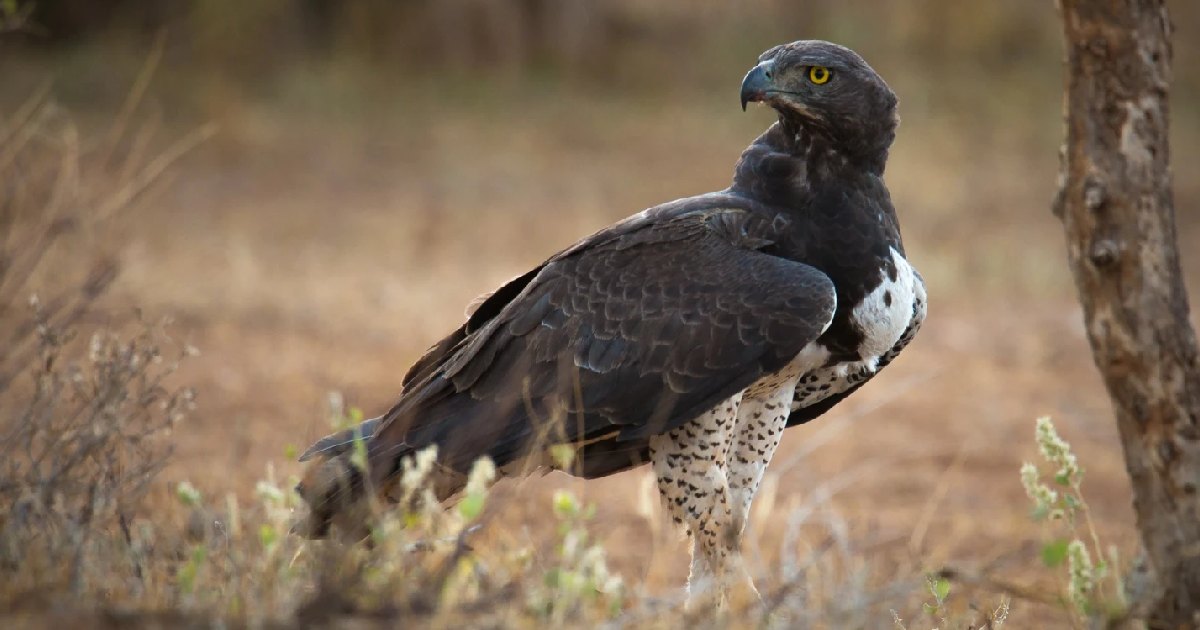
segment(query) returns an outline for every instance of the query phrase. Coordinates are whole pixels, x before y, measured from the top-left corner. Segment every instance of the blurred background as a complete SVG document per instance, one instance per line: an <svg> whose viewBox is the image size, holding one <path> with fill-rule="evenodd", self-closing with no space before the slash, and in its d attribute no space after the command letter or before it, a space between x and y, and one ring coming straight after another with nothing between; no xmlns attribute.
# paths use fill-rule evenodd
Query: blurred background
<svg viewBox="0 0 1200 630"><path fill-rule="evenodd" d="M790 431L769 475L767 505L752 526L762 559L789 552L780 510L811 504L848 528L857 549L900 558L921 570L948 564L989 567L1027 581L1039 537L1016 473L1021 461L1034 459L1033 418L1051 414L1090 472L1085 488L1110 540L1129 552L1135 544L1129 490L1109 408L1087 350L1057 221L1051 214L1061 139L1061 35L1054 5L1043 0L893 2L813 0L46 0L0 3L0 121L15 122L36 102L47 144L74 138L81 194L114 186L147 168L156 176L128 189L130 206L58 241L30 289L43 291L108 259L121 271L88 321L94 327L119 327L135 319L171 317L170 335L201 350L174 378L197 387L198 411L174 433L178 449L165 481L188 479L209 493L249 494L269 461L289 475L300 470L287 454L327 431L326 400L335 391L369 416L383 411L398 393L401 374L420 352L460 322L467 302L592 231L651 205L727 186L739 152L774 120L768 109L738 107L738 84L762 50L795 39L828 39L858 50L899 93L902 125L886 172L911 259L929 284L931 315L914 345L879 378L818 422ZM687 570L683 547L660 528L645 470L586 484L557 475L506 486L509 493L538 496L568 484L596 502L618 570L650 590L678 587ZM1176 0L1172 140L1180 246L1193 297L1200 277L1200 3ZM508 508L514 527L539 532L539 502L515 501Z"/></svg>

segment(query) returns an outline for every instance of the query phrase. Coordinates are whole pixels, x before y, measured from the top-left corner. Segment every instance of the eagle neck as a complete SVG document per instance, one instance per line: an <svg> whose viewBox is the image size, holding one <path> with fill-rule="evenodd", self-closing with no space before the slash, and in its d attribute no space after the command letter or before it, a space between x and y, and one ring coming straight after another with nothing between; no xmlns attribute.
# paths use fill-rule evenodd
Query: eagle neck
<svg viewBox="0 0 1200 630"><path fill-rule="evenodd" d="M869 162L848 153L826 135L781 118L744 151L736 167L731 189L771 205L783 207L797 207L825 187L849 181L858 181L864 176L881 178L886 150Z"/></svg>
<svg viewBox="0 0 1200 630"><path fill-rule="evenodd" d="M877 140L869 142L859 137L841 137L832 129L822 127L814 120L803 124L781 115L777 125L783 132L780 137L781 148L809 164L809 171L817 176L824 174L835 175L848 169L882 176L886 163L890 146L894 138L894 127L889 130L877 129L866 135Z"/></svg>

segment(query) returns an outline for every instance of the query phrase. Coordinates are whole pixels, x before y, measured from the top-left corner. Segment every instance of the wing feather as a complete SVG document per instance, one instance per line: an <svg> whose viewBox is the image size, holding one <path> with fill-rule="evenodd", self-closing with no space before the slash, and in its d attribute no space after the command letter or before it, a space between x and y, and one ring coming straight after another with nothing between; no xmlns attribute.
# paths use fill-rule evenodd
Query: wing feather
<svg viewBox="0 0 1200 630"><path fill-rule="evenodd" d="M778 370L825 329L833 315L836 299L831 280L814 268L759 251L776 239L781 222L745 207L720 207L698 202L669 204L663 211L636 216L569 249L494 293L473 312L468 324L434 347L409 373L410 384L395 407L385 415L369 444L373 475L390 476L400 454L436 442L442 464L463 471L479 456L488 455L501 465L529 453L551 424L558 438L598 457L594 464L583 462L583 473L603 474L636 464L648 438L687 421L766 374Z"/></svg>

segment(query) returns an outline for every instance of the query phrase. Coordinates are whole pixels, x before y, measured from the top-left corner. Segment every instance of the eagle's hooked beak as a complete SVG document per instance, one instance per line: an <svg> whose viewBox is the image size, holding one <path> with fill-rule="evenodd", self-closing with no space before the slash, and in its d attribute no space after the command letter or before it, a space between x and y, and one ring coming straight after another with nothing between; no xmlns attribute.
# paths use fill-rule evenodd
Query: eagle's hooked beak
<svg viewBox="0 0 1200 630"><path fill-rule="evenodd" d="M768 60L757 65L747 73L742 83L740 97L743 111L745 111L749 102L762 102L765 98L767 91L774 87L772 79L773 60Z"/></svg>

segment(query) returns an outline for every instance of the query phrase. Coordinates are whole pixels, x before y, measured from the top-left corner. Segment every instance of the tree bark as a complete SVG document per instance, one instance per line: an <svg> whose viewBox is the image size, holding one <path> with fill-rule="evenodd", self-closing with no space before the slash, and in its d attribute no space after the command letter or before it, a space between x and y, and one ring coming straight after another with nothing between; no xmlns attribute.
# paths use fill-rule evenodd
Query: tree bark
<svg viewBox="0 0 1200 630"><path fill-rule="evenodd" d="M1153 628L1200 628L1200 360L1179 264L1168 152L1168 94L1171 62L1170 19L1163 0L1060 0L1066 45L1066 141L1062 155L1060 190L1053 209L1064 223L1069 261L1080 298L1093 357L1110 394L1134 492L1133 505L1150 575L1147 591L1135 595L1133 611Z"/></svg>

